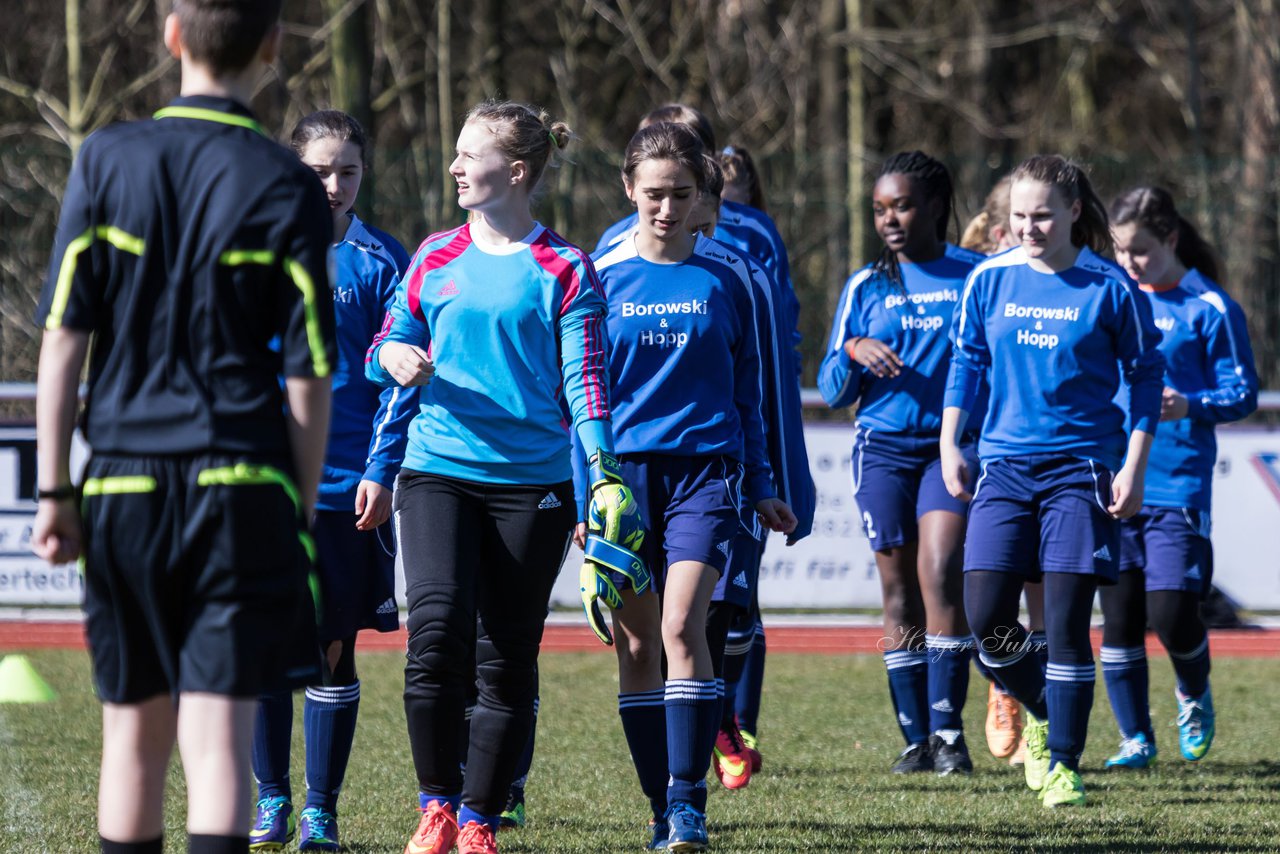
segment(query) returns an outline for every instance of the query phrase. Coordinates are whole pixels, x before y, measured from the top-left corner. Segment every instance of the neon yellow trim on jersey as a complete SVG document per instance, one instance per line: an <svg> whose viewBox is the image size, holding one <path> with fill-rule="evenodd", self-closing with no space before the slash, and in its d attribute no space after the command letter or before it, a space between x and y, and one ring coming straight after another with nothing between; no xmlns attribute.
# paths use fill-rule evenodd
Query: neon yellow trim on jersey
<svg viewBox="0 0 1280 854"><path fill-rule="evenodd" d="M274 467L244 463L238 463L232 466L219 467L202 470L197 476L197 485L202 486L225 485L230 486L275 484L284 489L301 516L303 508L299 492L293 482L285 473Z"/></svg>
<svg viewBox="0 0 1280 854"><path fill-rule="evenodd" d="M116 248L138 256L142 255L145 249L145 243L142 238L130 234L114 226L102 225L87 230L69 242L60 267L48 316L45 323L45 328L51 330L60 328L70 296L72 283L79 260L79 256L90 247L96 239L103 239Z"/></svg>
<svg viewBox="0 0 1280 854"><path fill-rule="evenodd" d="M316 290L314 281L305 267L293 258L284 258L284 269L301 292L303 296L306 330L313 361L315 377L327 377L331 371L325 349L316 300Z"/></svg>
<svg viewBox="0 0 1280 854"><path fill-rule="evenodd" d="M270 250L229 250L222 253L219 257L219 263L229 266L238 266L252 264L270 266L275 262L275 253Z"/></svg>
<svg viewBox="0 0 1280 854"><path fill-rule="evenodd" d="M140 257L145 251L145 243L142 238L132 235L114 226L105 225L95 228L95 234L99 239L103 239L119 250L131 253Z"/></svg>
<svg viewBox="0 0 1280 854"><path fill-rule="evenodd" d="M83 485L82 493L85 497L94 496L126 494L137 494L155 492L157 485L156 478L139 474L138 476L116 476L87 479Z"/></svg>
<svg viewBox="0 0 1280 854"><path fill-rule="evenodd" d="M152 115L154 119L177 118L197 119L242 127L258 133L265 137L269 136L257 121L251 118L210 109L179 106L172 106L161 109Z"/></svg>

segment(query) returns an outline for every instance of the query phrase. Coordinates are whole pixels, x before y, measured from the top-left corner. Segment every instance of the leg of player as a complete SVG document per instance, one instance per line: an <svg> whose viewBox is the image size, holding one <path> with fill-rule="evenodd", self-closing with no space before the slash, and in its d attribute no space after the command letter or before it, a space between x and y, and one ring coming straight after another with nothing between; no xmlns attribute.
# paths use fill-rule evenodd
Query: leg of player
<svg viewBox="0 0 1280 854"><path fill-rule="evenodd" d="M718 725L719 698L706 636L706 616L719 573L714 567L694 561L677 561L667 569L662 610L662 635L668 668L665 693L669 774L667 818L670 825L670 849L674 851L702 851L708 844L705 820L707 792L705 778L709 767Z"/></svg>
<svg viewBox="0 0 1280 854"><path fill-rule="evenodd" d="M134 704L103 703L103 739L99 796L99 833L103 839L123 843L159 840L163 832L163 802L166 774L177 731L176 711L170 696L162 695Z"/></svg>
<svg viewBox="0 0 1280 854"><path fill-rule="evenodd" d="M1046 601L1054 604L1046 610L1046 632L1049 642L1049 664L1045 684L1045 696L1049 717L1048 745L1049 753L1049 775L1044 782L1043 801L1046 806L1076 806L1084 804L1084 788L1079 776L1079 761L1085 746L1096 678L1096 673L1089 633L1093 605L1098 585L1097 576L1066 572L1046 572L1045 577Z"/></svg>
<svg viewBox="0 0 1280 854"><path fill-rule="evenodd" d="M930 751L936 773L943 776L955 773L969 775L973 769L963 734L963 709L968 690L969 672L974 645L964 614L962 564L965 517L948 511L936 510L924 514L919 519L918 577L927 617L928 684Z"/></svg>
<svg viewBox="0 0 1280 854"><path fill-rule="evenodd" d="M1044 629L1044 595L1042 582L1029 582L1024 584L1024 599L1027 611L1027 625L1030 633L1029 638L1032 653L1040 664L1042 671L1047 670L1048 656L1048 647ZM1022 722L1020 714L1016 726L1017 734L1016 739L1017 745L1009 759L1010 765L1019 766L1025 762L1026 748L1026 740L1022 733ZM1016 713L1020 713L1021 706L1012 700L1010 704Z"/></svg>
<svg viewBox="0 0 1280 854"><path fill-rule="evenodd" d="M744 742L752 756L753 773L760 772L762 761L759 743L759 720L767 647L766 633L760 614L757 589L753 602L753 629L750 649L743 664L742 675L733 694L736 720Z"/></svg>
<svg viewBox="0 0 1280 854"><path fill-rule="evenodd" d="M882 590L884 636L882 641L892 703L906 747L892 767L893 773L913 773L934 770L928 747L928 662L924 636L925 612L917 570L917 545L913 542L902 546L876 551L875 557Z"/></svg>
<svg viewBox="0 0 1280 854"><path fill-rule="evenodd" d="M294 703L292 692L282 691L259 697L257 706L251 757L253 774L258 786L256 810L257 814L249 834L252 851L278 850L295 837L297 821L291 799L291 787L289 771L293 726Z"/></svg>
<svg viewBox="0 0 1280 854"><path fill-rule="evenodd" d="M651 806L649 849L666 848L670 828L666 822L668 772L665 691L662 673L662 623L657 594L649 592L638 596L629 588L620 591L624 608L611 612L619 670L618 708L623 731L642 791Z"/></svg>
<svg viewBox="0 0 1280 854"><path fill-rule="evenodd" d="M1206 628L1199 614L1200 591L1158 590L1147 593L1148 606L1153 628L1169 653L1177 681L1176 694L1179 706L1178 723L1181 754L1189 761L1197 761L1207 754L1215 735L1215 714L1209 680L1210 666L1209 642Z"/></svg>
<svg viewBox="0 0 1280 854"><path fill-rule="evenodd" d="M1106 768L1145 768L1155 759L1157 751L1149 711L1149 672L1145 643L1147 615L1144 571L1139 565L1120 573L1117 584L1102 587L1100 592L1104 621L1103 639L1100 654L1106 691L1121 734L1120 750L1105 762ZM1122 560L1130 537L1128 529L1135 520L1127 520L1122 524L1126 530L1125 543L1122 547Z"/></svg>
<svg viewBox="0 0 1280 854"><path fill-rule="evenodd" d="M1018 607L1023 581L1022 576L1013 573L987 570L971 570L965 573L964 588L966 615L983 661L996 675L1002 686L1026 707L1031 716L1024 728L1028 743L1028 758L1024 770L1028 788L1039 792L1048 771L1048 709L1044 697L1045 677L1034 657L1029 654L1026 631L1018 621Z"/></svg>
<svg viewBox="0 0 1280 854"><path fill-rule="evenodd" d="M325 686L309 686L306 690L303 712L307 793L305 805L299 818L299 851L338 851L337 804L353 745L360 702L361 688L354 664L356 639L354 635L330 643L325 650L332 683Z"/></svg>
<svg viewBox="0 0 1280 854"><path fill-rule="evenodd" d="M200 836L228 840L228 845L237 838L247 845L244 828L249 824L251 799L249 758L256 701L203 693L185 692L180 695L177 736L188 793L187 828L193 850L198 850L194 838Z"/></svg>

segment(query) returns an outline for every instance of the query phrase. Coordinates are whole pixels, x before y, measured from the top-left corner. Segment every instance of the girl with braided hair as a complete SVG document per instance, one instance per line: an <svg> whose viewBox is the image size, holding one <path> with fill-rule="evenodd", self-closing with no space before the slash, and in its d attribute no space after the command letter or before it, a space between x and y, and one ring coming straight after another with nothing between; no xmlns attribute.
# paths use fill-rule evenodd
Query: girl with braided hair
<svg viewBox="0 0 1280 854"><path fill-rule="evenodd" d="M871 198L875 227L885 246L877 259L847 280L817 382L829 407L858 406L852 461L854 494L881 579L884 608L884 656L894 708L907 746L891 769L896 773L935 771L941 775L972 773L972 765L963 736L962 717L973 643L963 614L961 559L967 505L948 494L941 476L939 448L942 406L950 349L948 334L964 280L983 257L945 242L953 197L951 177L943 164L918 150L893 155L883 164ZM966 436L964 447L976 466L973 436Z"/></svg>

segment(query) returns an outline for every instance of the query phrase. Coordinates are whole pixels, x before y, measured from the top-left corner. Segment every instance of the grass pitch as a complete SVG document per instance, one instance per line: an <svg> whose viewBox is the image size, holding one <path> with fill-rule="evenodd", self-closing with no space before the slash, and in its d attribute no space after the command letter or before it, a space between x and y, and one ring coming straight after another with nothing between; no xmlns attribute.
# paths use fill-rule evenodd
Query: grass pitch
<svg viewBox="0 0 1280 854"><path fill-rule="evenodd" d="M764 769L745 790L729 793L712 780L709 813L713 851L727 853L799 851L1256 852L1280 850L1280 765L1276 752L1280 715L1280 660L1221 660L1213 665L1218 736L1210 756L1197 765L1178 755L1171 671L1166 659L1152 660L1153 714L1161 756L1150 772L1104 772L1101 765L1117 744L1115 727L1100 678L1083 770L1090 803L1083 809L1047 812L1022 782L1021 772L988 755L983 734L986 684L974 673L965 720L976 769L972 778L897 777L886 770L903 746L890 707L882 663L877 657L775 655L769 659L761 729ZM542 660L542 701L537 753L528 791L529 826L499 836L502 852L638 852L646 839L647 808L632 770L616 712L616 678L611 654L548 654ZM87 657L82 651L43 651L29 655L34 665L61 695L55 703L29 706L0 705L0 852L96 852L95 808L100 712L90 687ZM369 652L359 660L364 695L356 744L340 807L340 825L347 852L400 852L416 824L416 791L400 698L401 655ZM170 779L166 852L184 852L184 788L176 757ZM301 803L301 712L295 720L294 790Z"/></svg>

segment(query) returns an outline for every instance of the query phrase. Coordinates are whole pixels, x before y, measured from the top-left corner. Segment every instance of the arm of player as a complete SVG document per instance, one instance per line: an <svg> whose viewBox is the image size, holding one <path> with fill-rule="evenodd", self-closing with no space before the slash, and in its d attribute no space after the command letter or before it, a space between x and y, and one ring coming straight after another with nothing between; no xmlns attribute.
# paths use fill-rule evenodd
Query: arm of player
<svg viewBox="0 0 1280 854"><path fill-rule="evenodd" d="M1112 502L1107 511L1116 519L1127 519L1138 513L1142 506L1144 494L1145 472L1151 447L1154 440L1154 435L1144 430L1135 429L1131 432L1124 464L1112 481Z"/></svg>
<svg viewBox="0 0 1280 854"><path fill-rule="evenodd" d="M1213 321L1206 325L1205 333L1207 354L1216 383L1213 388L1184 391L1188 417L1213 424L1240 420L1256 410L1259 383L1253 354L1243 313L1237 304L1217 294L1212 295L1221 299L1226 312L1211 315Z"/></svg>
<svg viewBox="0 0 1280 854"><path fill-rule="evenodd" d="M309 520L314 513L327 442L331 396L331 382L328 378L286 377L286 392L288 407L286 416L294 467L305 516Z"/></svg>
<svg viewBox="0 0 1280 854"><path fill-rule="evenodd" d="M38 489L43 490L63 489L71 485L69 456L78 404L79 377L89 348L90 336L87 332L62 327L44 332L39 360L37 383L37 437ZM78 502L74 494L64 498L40 499L32 532L32 548L37 555L51 564L61 564L80 557L82 540Z"/></svg>
<svg viewBox="0 0 1280 854"><path fill-rule="evenodd" d="M834 409L850 406L857 401L861 390L862 366L853 360L847 343L853 340L856 345L857 331L854 327L859 324L855 299L858 286L866 278L865 271L860 271L847 281L838 302L826 352L820 365L817 380L818 388L828 406Z"/></svg>
<svg viewBox="0 0 1280 854"><path fill-rule="evenodd" d="M413 265L397 286L395 297L381 329L372 341L365 360L365 377L382 388L397 385L407 388L427 385L435 371L430 354L430 330L421 306L420 297L424 274L420 267Z"/></svg>
<svg viewBox="0 0 1280 854"><path fill-rule="evenodd" d="M965 429L969 414L967 410L954 406L948 406L943 409L941 433L939 442L941 471L946 488L953 497L966 501L973 499L967 486L971 483L972 474L960 449L960 439Z"/></svg>

